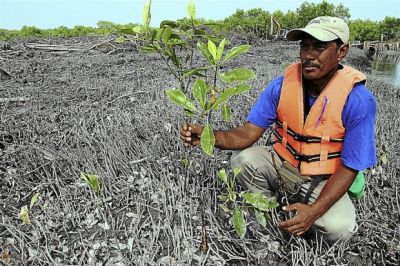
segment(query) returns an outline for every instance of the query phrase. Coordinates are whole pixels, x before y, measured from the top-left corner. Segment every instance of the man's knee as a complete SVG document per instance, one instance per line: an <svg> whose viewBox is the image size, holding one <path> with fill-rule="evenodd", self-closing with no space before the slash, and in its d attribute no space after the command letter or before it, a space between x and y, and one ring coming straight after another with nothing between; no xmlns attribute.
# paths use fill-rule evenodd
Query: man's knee
<svg viewBox="0 0 400 266"><path fill-rule="evenodd" d="M346 216L348 217L338 217L335 219L324 219L322 228L318 225L317 228L321 228L321 232L326 235L327 238L333 241L342 240L346 240L350 238L354 233L355 232L357 227L355 219L355 216L351 215Z"/></svg>
<svg viewBox="0 0 400 266"><path fill-rule="evenodd" d="M236 151L232 154L231 161L231 168L240 168L240 172L237 176L237 179L245 189L247 189L253 192L258 192L265 193L268 197L272 197L272 194L270 190L270 180L273 176L270 169L268 167L268 152L266 148L261 146L254 146L240 151Z"/></svg>
<svg viewBox="0 0 400 266"><path fill-rule="evenodd" d="M264 147L255 146L254 147L250 147L240 151L234 151L234 152L231 158L231 164L232 168L242 168L247 167L255 169L256 169L265 165L263 164L266 164L259 159L263 157L263 152L265 152Z"/></svg>

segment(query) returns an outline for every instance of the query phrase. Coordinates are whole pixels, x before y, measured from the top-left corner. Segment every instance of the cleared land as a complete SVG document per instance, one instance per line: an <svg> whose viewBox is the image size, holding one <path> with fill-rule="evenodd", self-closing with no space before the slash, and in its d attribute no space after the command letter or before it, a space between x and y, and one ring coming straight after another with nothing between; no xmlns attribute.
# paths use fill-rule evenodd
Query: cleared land
<svg viewBox="0 0 400 266"><path fill-rule="evenodd" d="M142 55L127 45L119 45L106 38L85 38L47 40L15 41L9 44L12 49L0 51L0 144L0 261L16 265L24 264L35 265L248 265L398 265L400 260L399 193L400 182L399 91L376 80L369 80L368 86L377 98L378 108L376 135L379 164L367 173L366 196L357 203L359 229L348 242L329 245L311 232L306 238L290 238L279 231L273 222L266 228L260 228L252 217L244 240L238 239L227 216L219 209L216 195L223 189L215 176L215 170L228 165L230 151L217 151L214 158L206 158L196 149L184 151L178 136L178 127L184 120L184 116L168 102L163 91L174 86L174 81L169 77L161 60L156 56ZM252 68L258 75L250 92L232 102L234 119L230 124L217 121L218 128L226 128L242 123L249 109L268 82L281 73L287 65L296 60L298 47L294 44L265 42L252 48L250 53L233 61L232 66L240 65ZM99 175L102 187L97 197L80 178L80 171ZM31 225L23 225L18 215L24 204L29 206L32 196L39 191L40 198L30 211ZM368 67L368 61L361 51L353 50L347 63L357 67ZM200 250L203 208L209 251L203 254ZM193 159L187 170L180 162L186 153ZM388 162L384 165L380 159L386 144ZM44 46L63 49L39 49Z"/></svg>

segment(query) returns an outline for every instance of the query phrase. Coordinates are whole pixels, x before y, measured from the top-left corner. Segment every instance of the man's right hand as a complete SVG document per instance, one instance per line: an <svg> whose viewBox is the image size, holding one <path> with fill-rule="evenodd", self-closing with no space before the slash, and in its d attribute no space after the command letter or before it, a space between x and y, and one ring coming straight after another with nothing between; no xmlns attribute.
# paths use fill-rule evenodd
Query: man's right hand
<svg viewBox="0 0 400 266"><path fill-rule="evenodd" d="M200 144L200 137L202 133L203 129L203 126L198 125L194 124L183 124L180 130L180 138L182 139L184 146L188 147L190 145L195 146Z"/></svg>

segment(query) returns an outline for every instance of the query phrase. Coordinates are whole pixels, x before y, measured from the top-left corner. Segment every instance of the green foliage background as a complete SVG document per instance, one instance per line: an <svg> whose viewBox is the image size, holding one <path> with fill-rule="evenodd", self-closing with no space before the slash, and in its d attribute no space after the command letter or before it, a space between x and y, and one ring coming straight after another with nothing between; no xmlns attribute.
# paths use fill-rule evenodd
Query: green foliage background
<svg viewBox="0 0 400 266"><path fill-rule="evenodd" d="M238 34L251 34L255 37L262 38L268 38L269 31L270 27L271 15L280 23L282 29L290 29L305 26L308 21L317 16L326 15L341 17L348 22L351 34L350 40L368 41L375 40L379 40L383 34L385 40L400 40L400 18L392 17L386 17L381 21L373 21L366 19L349 20L351 16L348 8L341 4L336 5L332 4L327 1L322 1L320 4L304 2L294 11L283 12L278 10L271 13L260 8L245 10L238 9L235 13L224 19L215 21L213 20L197 19L201 23L209 23L211 28L216 32L223 34L231 32ZM63 26L53 29L40 29L33 26L25 26L18 30L12 30L0 29L0 40L9 40L13 38L36 37L74 37L92 35L109 35L119 33L121 29L134 27L134 24L118 24L107 21L98 21L97 27L81 26L76 26L72 28L68 28ZM176 21L179 24L184 26L186 18Z"/></svg>

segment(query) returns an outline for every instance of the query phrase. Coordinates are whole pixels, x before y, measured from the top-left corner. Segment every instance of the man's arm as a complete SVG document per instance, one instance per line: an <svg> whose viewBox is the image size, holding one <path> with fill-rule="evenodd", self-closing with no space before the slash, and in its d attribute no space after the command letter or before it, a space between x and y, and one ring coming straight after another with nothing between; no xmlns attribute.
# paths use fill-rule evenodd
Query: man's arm
<svg viewBox="0 0 400 266"><path fill-rule="evenodd" d="M265 129L252 124L247 122L241 126L228 130L219 130L213 131L216 139L215 147L222 149L229 149L233 150L242 149L249 147L255 143L262 135L264 133ZM193 145L195 146L200 144L200 137L203 130L203 127L199 125L188 125L184 124L180 131L180 137L183 141L185 146Z"/></svg>
<svg viewBox="0 0 400 266"><path fill-rule="evenodd" d="M308 205L300 203L289 205L283 208L286 211L296 211L296 216L293 218L279 223L279 226L291 233L298 235L304 234L314 223L317 219L323 215L346 193L356 177L358 171L354 170L343 165L341 165L338 169L328 180L321 192L317 200L312 204Z"/></svg>
<svg viewBox="0 0 400 266"><path fill-rule="evenodd" d="M215 146L221 149L229 149L234 150L243 149L252 146L262 135L266 130L253 124L247 122L243 125L229 130L219 130L215 131L216 142Z"/></svg>

